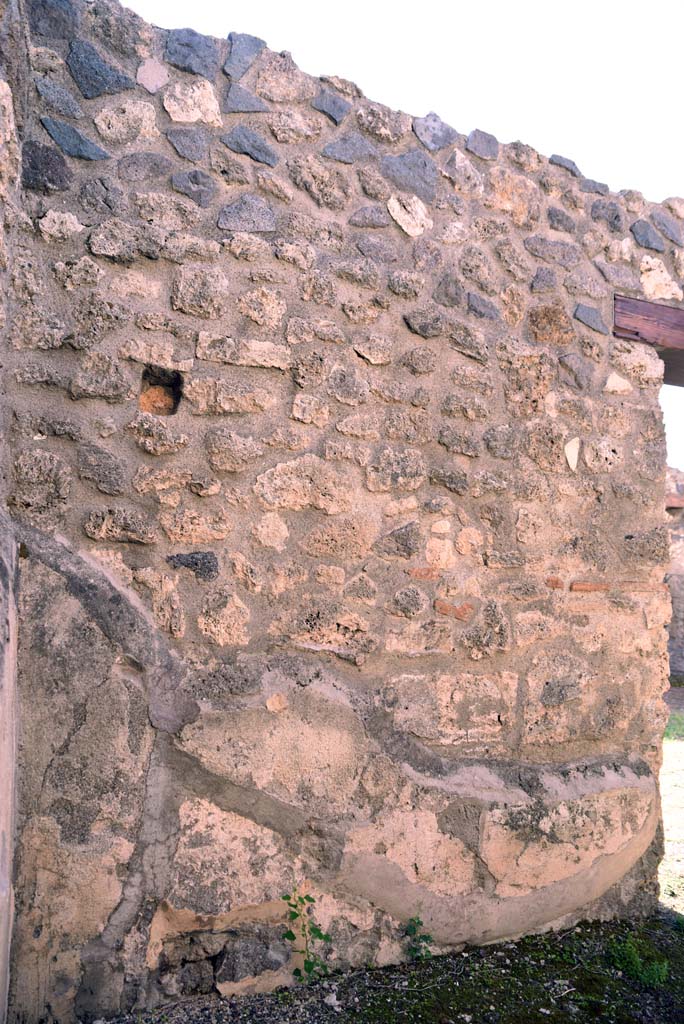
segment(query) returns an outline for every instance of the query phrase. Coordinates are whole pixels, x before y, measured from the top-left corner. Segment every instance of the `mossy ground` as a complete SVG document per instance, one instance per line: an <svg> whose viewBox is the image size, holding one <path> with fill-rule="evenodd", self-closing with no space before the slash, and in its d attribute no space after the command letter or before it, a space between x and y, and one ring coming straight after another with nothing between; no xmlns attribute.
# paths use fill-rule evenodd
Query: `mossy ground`
<svg viewBox="0 0 684 1024"><path fill-rule="evenodd" d="M654 919L635 928L624 925L585 925L566 933L538 936L489 948L470 950L460 956L440 959L426 967L411 971L405 991L390 996L374 993L354 1019L369 1022L426 1022L444 1024L470 1021L474 1024L534 1024L600 1021L610 1024L633 1024L644 1021L679 1024L684 1021L684 934L673 925ZM636 947L641 955L639 976L624 969L632 961L624 952ZM663 972L654 971L652 966L668 964L666 983L658 983Z"/></svg>
<svg viewBox="0 0 684 1024"><path fill-rule="evenodd" d="M548 933L398 967L363 970L328 978L325 982L227 1002L212 998L186 1001L125 1020L155 1024L201 1023L208 1024L319 1024L357 1022L365 1024L634 1024L684 1024L684 767L684 709L673 709L665 738L661 785L666 836L665 855L660 871L661 913L637 924L620 922L584 924L565 932Z"/></svg>
<svg viewBox="0 0 684 1024"><path fill-rule="evenodd" d="M162 1024L201 1022L208 1024L345 1024L501 1024L590 1024L684 1024L684 920L670 912L634 925L619 922L584 924L565 932L551 933L486 947L481 947L415 964L331 976L324 982L237 1000L191 1000L126 1020Z"/></svg>

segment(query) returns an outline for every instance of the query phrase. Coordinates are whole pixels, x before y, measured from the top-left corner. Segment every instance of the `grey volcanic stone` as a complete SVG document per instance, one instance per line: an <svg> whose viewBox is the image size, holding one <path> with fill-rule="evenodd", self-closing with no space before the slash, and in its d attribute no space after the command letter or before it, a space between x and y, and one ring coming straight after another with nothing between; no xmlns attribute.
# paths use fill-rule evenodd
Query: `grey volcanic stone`
<svg viewBox="0 0 684 1024"><path fill-rule="evenodd" d="M214 79L218 71L220 56L218 40L201 34L190 28L183 28L170 30L167 38L165 50L165 59L172 65L180 70L195 74L200 75L210 80Z"/></svg>
<svg viewBox="0 0 684 1024"><path fill-rule="evenodd" d="M499 151L499 144L496 138L492 135L477 129L469 134L466 143L466 149L470 152L484 160L497 160Z"/></svg>
<svg viewBox="0 0 684 1024"><path fill-rule="evenodd" d="M424 118L413 118L413 131L421 143L430 151L437 151L455 142L458 137L458 133L448 125L434 112L430 112Z"/></svg>
<svg viewBox="0 0 684 1024"><path fill-rule="evenodd" d="M598 309L578 302L573 314L574 318L593 330L604 335L608 335L609 331L604 322Z"/></svg>
<svg viewBox="0 0 684 1024"><path fill-rule="evenodd" d="M610 200L598 199L592 204L591 211L591 218L596 221L604 220L611 230L617 233L623 233L626 227L625 219L623 210L617 202Z"/></svg>
<svg viewBox="0 0 684 1024"><path fill-rule="evenodd" d="M126 486L126 475L121 462L109 452L92 443L82 443L78 449L77 462L79 478L92 482L101 493L112 495L118 495L123 494Z"/></svg>
<svg viewBox="0 0 684 1024"><path fill-rule="evenodd" d="M405 366L413 374L417 376L429 374L433 372L437 364L437 356L431 349L425 346L418 346L404 353L400 361L400 365Z"/></svg>
<svg viewBox="0 0 684 1024"><path fill-rule="evenodd" d="M557 288L557 281L555 272L551 268L539 267L536 272L531 284L531 291L534 293L541 293L553 291Z"/></svg>
<svg viewBox="0 0 684 1024"><path fill-rule="evenodd" d="M77 372L71 379L69 386L69 394L73 399L90 398L102 398L108 402L114 403L126 400L130 395L130 383L122 368L112 359L99 352L90 353L83 359Z"/></svg>
<svg viewBox="0 0 684 1024"><path fill-rule="evenodd" d="M251 35L231 32L228 37L230 44L230 54L223 67L223 72L234 81L239 79L244 75L260 52L266 45L265 41Z"/></svg>
<svg viewBox="0 0 684 1024"><path fill-rule="evenodd" d="M437 309L418 309L404 314L404 320L406 324L412 332L426 339L439 336L444 332L445 326L445 321L443 316Z"/></svg>
<svg viewBox="0 0 684 1024"><path fill-rule="evenodd" d="M550 207L547 212L547 216L549 224L552 229L566 232L573 233L575 229L575 223L568 213L561 209L556 207Z"/></svg>
<svg viewBox="0 0 684 1024"><path fill-rule="evenodd" d="M87 138L79 131L67 123L48 117L42 117L41 122L46 130L61 149L70 156L80 159L94 161L110 159L109 154L103 149Z"/></svg>
<svg viewBox="0 0 684 1024"><path fill-rule="evenodd" d="M413 193L426 202L432 202L435 198L437 183L439 179L439 171L433 160L420 149L414 149L397 156L386 156L381 163L381 171L384 176L402 190Z"/></svg>
<svg viewBox="0 0 684 1024"><path fill-rule="evenodd" d="M177 980L180 995L184 996L193 995L208 994L214 989L214 969L211 960L187 961L178 969Z"/></svg>
<svg viewBox="0 0 684 1024"><path fill-rule="evenodd" d="M559 363L565 373L565 378L571 385L579 390L588 390L592 380L592 372L589 363L576 353L567 353L559 357Z"/></svg>
<svg viewBox="0 0 684 1024"><path fill-rule="evenodd" d="M166 137L179 155L192 162L198 163L208 158L209 148L209 134L203 129L196 127L171 128L166 131Z"/></svg>
<svg viewBox="0 0 684 1024"><path fill-rule="evenodd" d="M422 540L422 536L419 523L414 520L382 536L372 547L378 554L408 559L414 556L420 548Z"/></svg>
<svg viewBox="0 0 684 1024"><path fill-rule="evenodd" d="M427 600L425 594L417 587L411 584L395 592L393 603L395 611L404 616L409 618L413 618L417 615L421 614L426 608Z"/></svg>
<svg viewBox="0 0 684 1024"><path fill-rule="evenodd" d="M31 33L52 40L72 38L78 27L78 15L75 5L69 0L31 0L28 6L28 17Z"/></svg>
<svg viewBox="0 0 684 1024"><path fill-rule="evenodd" d="M171 183L174 190L187 196L200 207L209 206L216 193L217 185L213 178L208 174L200 169L195 169L190 171L177 173L171 176Z"/></svg>
<svg viewBox="0 0 684 1024"><path fill-rule="evenodd" d="M243 194L237 201L222 207L217 222L219 228L239 232L270 232L275 230L276 224L274 212L265 200L255 194Z"/></svg>
<svg viewBox="0 0 684 1024"><path fill-rule="evenodd" d="M368 382L358 371L339 365L331 370L328 377L328 393L342 403L349 405L358 405L366 402L370 391Z"/></svg>
<svg viewBox="0 0 684 1024"><path fill-rule="evenodd" d="M457 455L464 455L469 459L476 459L480 452L480 442L468 434L463 433L455 427L442 427L437 436L437 440L447 451Z"/></svg>
<svg viewBox="0 0 684 1024"><path fill-rule="evenodd" d="M558 166L566 170L575 177L580 178L583 176L574 161L554 153L549 159L549 162L553 165Z"/></svg>
<svg viewBox="0 0 684 1024"><path fill-rule="evenodd" d="M228 88L225 95L223 103L223 112L228 113L250 113L265 112L269 110L268 106L262 99L240 85L236 83L232 83Z"/></svg>
<svg viewBox="0 0 684 1024"><path fill-rule="evenodd" d="M245 663L237 665L229 661L221 662L204 675L204 684L210 688L210 692L217 692L233 696L238 695L243 696L258 693L261 689L261 673L255 664ZM299 683L303 686L308 684L304 682ZM202 551L196 554L204 554ZM196 553L191 553L190 557Z"/></svg>
<svg viewBox="0 0 684 1024"><path fill-rule="evenodd" d="M608 194L609 189L607 184L590 179L585 178L581 180L579 187L581 192L586 193L594 193L602 195Z"/></svg>
<svg viewBox="0 0 684 1024"><path fill-rule="evenodd" d="M487 363L489 358L486 342L468 327L463 324L454 323L449 335L450 341L450 345L457 351L483 365Z"/></svg>
<svg viewBox="0 0 684 1024"><path fill-rule="evenodd" d="M441 429L438 436L438 443L444 447L451 453L460 454L470 458L474 458L478 456L480 452L480 446L479 442L471 436L462 432L456 428L449 426Z"/></svg>
<svg viewBox="0 0 684 1024"><path fill-rule="evenodd" d="M22 146L22 184L25 188L46 193L57 191L66 191L71 185L73 178L73 174L61 153L53 147L29 140Z"/></svg>
<svg viewBox="0 0 684 1024"><path fill-rule="evenodd" d="M467 297L468 311L479 318L493 320L498 320L500 316L498 309L491 301L485 298L478 293L469 292Z"/></svg>
<svg viewBox="0 0 684 1024"><path fill-rule="evenodd" d="M638 245L644 248L659 252L665 251L665 245L663 239L649 222L643 219L639 219L631 225L630 230Z"/></svg>
<svg viewBox="0 0 684 1024"><path fill-rule="evenodd" d="M514 457L519 447L517 434L513 428L507 425L491 427L483 433L483 441L488 451L496 458L509 459Z"/></svg>
<svg viewBox="0 0 684 1024"><path fill-rule="evenodd" d="M636 291L640 290L640 283L638 275L632 268L621 263L610 263L597 259L593 262L599 271L612 287L620 289L632 290Z"/></svg>
<svg viewBox="0 0 684 1024"><path fill-rule="evenodd" d="M371 228L381 228L387 226L391 223L391 219L385 207L377 205L371 205L360 208L349 219L349 224L356 227Z"/></svg>
<svg viewBox="0 0 684 1024"><path fill-rule="evenodd" d="M312 101L312 107L317 110L325 114L334 124L339 125L351 108L351 104L340 96L330 90L322 89Z"/></svg>
<svg viewBox="0 0 684 1024"><path fill-rule="evenodd" d="M173 568L186 568L192 571L198 579L209 581L217 578L219 574L219 563L216 555L210 551L195 551L184 554L168 555L166 560Z"/></svg>
<svg viewBox="0 0 684 1024"><path fill-rule="evenodd" d="M527 237L524 241L525 248L533 255L546 261L556 263L566 269L571 269L579 264L582 259L582 250L575 244L558 240L548 239L538 235Z"/></svg>
<svg viewBox="0 0 684 1024"><path fill-rule="evenodd" d="M326 145L322 151L322 156L347 164L352 164L358 160L370 159L376 156L375 147L362 135L356 131L352 131L334 140Z"/></svg>
<svg viewBox="0 0 684 1024"><path fill-rule="evenodd" d="M381 238L370 236L363 236L357 240L356 246L360 253L377 263L386 263L388 264L396 262L398 258L396 251L385 241Z"/></svg>
<svg viewBox="0 0 684 1024"><path fill-rule="evenodd" d="M50 109L66 117L80 119L84 117L83 111L76 99L68 90L46 76L35 76L34 80L38 93Z"/></svg>
<svg viewBox="0 0 684 1024"><path fill-rule="evenodd" d="M670 241L679 246L684 245L684 239L679 224L661 209L655 208L651 214L651 220L658 230Z"/></svg>
<svg viewBox="0 0 684 1024"><path fill-rule="evenodd" d="M66 62L73 78L84 97L90 99L107 94L113 94L135 88L135 83L129 76L104 59L91 43L81 40L72 40Z"/></svg>
<svg viewBox="0 0 684 1024"><path fill-rule="evenodd" d="M169 173L173 166L172 162L167 158L159 154L151 152L138 152L126 156L120 159L117 166L119 176L122 180L134 183L159 178Z"/></svg>
<svg viewBox="0 0 684 1024"><path fill-rule="evenodd" d="M82 184L79 194L79 203L86 214L95 218L105 216L105 217L122 212L125 206L125 199L123 191L117 187L111 179L105 178L89 178Z"/></svg>
<svg viewBox="0 0 684 1024"><path fill-rule="evenodd" d="M278 156L260 134L244 125L238 125L227 134L221 137L222 142L235 153L247 155L257 162L266 164L272 167L278 163Z"/></svg>
<svg viewBox="0 0 684 1024"><path fill-rule="evenodd" d="M437 467L430 471L429 476L430 482L441 485L451 492L462 496L468 491L468 479L467 474L459 470L449 470Z"/></svg>
<svg viewBox="0 0 684 1024"><path fill-rule="evenodd" d="M444 307L454 307L459 306L463 303L464 295L464 290L457 276L451 272L446 272L440 279L433 293L433 300Z"/></svg>
<svg viewBox="0 0 684 1024"><path fill-rule="evenodd" d="M266 971L275 971L285 966L289 960L290 952L287 943L282 940L282 927L270 925L254 924L246 924L228 933L228 939L217 963L216 983L238 982L243 978L258 975Z"/></svg>

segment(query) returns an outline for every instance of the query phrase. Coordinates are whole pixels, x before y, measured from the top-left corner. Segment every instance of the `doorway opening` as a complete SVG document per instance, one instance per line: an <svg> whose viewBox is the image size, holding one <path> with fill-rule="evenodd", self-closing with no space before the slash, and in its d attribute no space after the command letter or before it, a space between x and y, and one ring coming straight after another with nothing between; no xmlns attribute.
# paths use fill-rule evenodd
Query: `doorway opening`
<svg viewBox="0 0 684 1024"><path fill-rule="evenodd" d="M667 447L667 477L665 509L670 529L670 566L665 578L670 590L673 608L669 630L670 688L664 696L670 712L663 744L663 759L660 782L664 831L664 855L659 871L661 904L666 913L684 913L684 740L684 309L616 295L614 313L614 336L654 345L664 364L664 383L659 396L665 427Z"/></svg>

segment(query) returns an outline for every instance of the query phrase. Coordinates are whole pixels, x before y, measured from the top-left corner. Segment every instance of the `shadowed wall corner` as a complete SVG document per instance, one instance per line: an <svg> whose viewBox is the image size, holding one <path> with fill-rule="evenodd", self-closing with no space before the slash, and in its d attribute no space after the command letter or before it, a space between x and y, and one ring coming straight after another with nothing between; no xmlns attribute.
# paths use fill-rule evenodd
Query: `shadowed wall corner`
<svg viewBox="0 0 684 1024"><path fill-rule="evenodd" d="M15 542L11 522L5 511L8 451L7 438L7 405L5 398L4 381L0 381L0 1024L5 1024L8 1000L10 948L14 909L12 878L16 798L16 666L17 632L15 601ZM19 3L0 2L0 149L0 327L4 327L8 318L7 308L9 264L9 238L15 218L19 160L15 114L16 96L11 86L21 75L22 65L26 63L28 43L27 23ZM29 83L24 73L24 93L28 93Z"/></svg>
<svg viewBox="0 0 684 1024"><path fill-rule="evenodd" d="M16 742L15 670L16 664L16 620L14 604L14 548L13 531L5 513L0 510L0 1021L4 1022L7 1004L10 941L13 915L12 860L14 833Z"/></svg>

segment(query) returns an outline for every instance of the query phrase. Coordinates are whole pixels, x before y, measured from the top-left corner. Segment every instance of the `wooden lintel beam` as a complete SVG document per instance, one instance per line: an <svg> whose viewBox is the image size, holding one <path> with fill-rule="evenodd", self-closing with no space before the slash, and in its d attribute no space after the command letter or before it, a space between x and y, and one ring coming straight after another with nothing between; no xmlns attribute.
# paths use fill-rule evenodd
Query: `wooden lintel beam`
<svg viewBox="0 0 684 1024"><path fill-rule="evenodd" d="M632 298L615 294L614 299L614 336L631 340L649 343L659 348L684 350L684 309L671 307L650 301Z"/></svg>

